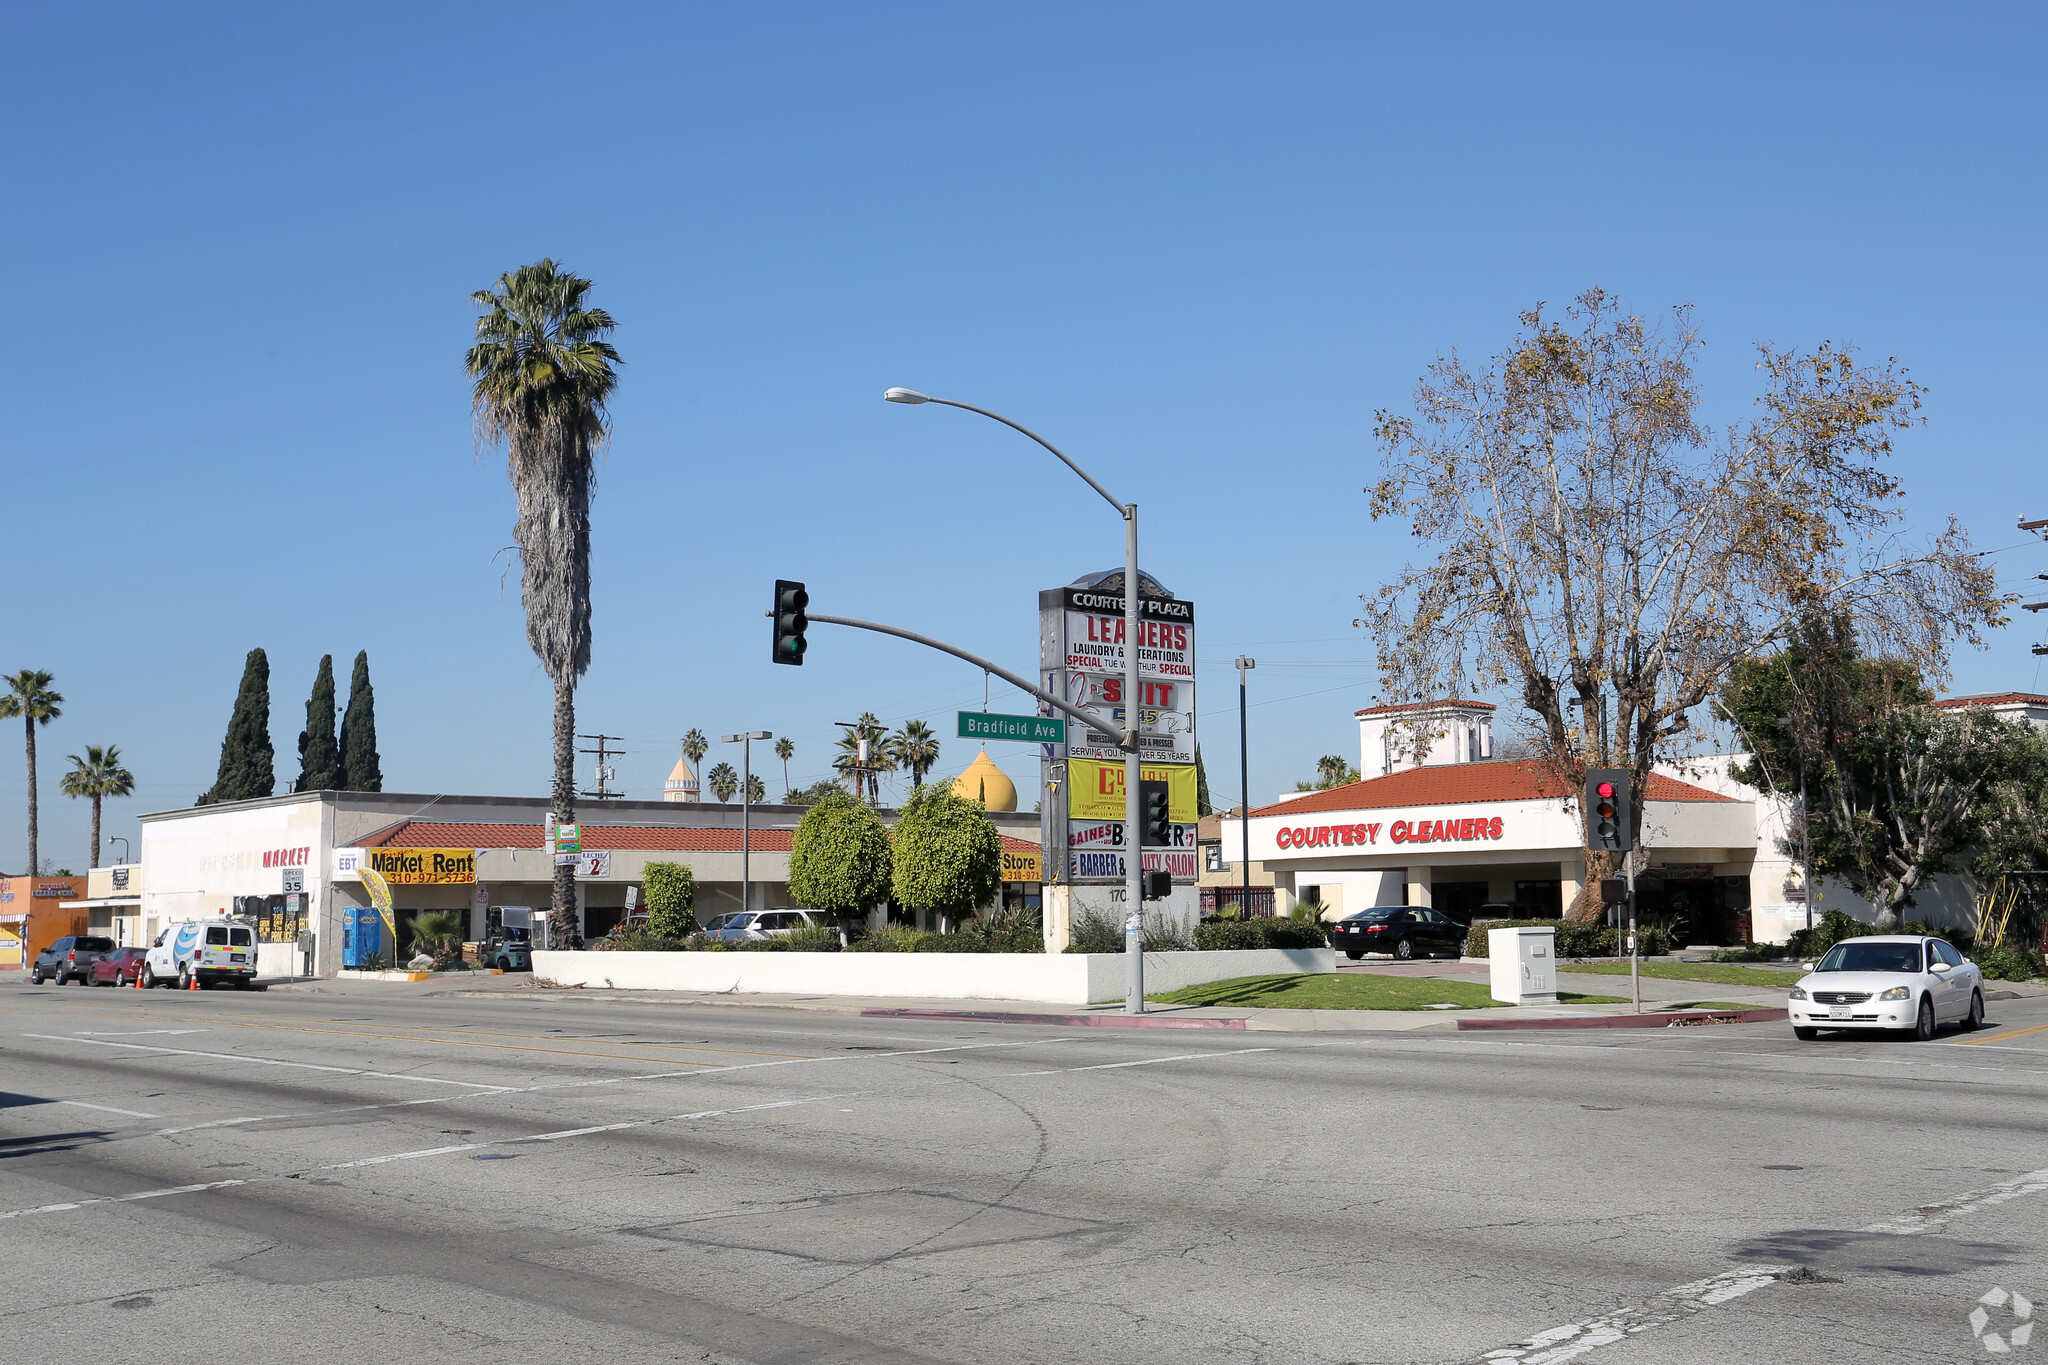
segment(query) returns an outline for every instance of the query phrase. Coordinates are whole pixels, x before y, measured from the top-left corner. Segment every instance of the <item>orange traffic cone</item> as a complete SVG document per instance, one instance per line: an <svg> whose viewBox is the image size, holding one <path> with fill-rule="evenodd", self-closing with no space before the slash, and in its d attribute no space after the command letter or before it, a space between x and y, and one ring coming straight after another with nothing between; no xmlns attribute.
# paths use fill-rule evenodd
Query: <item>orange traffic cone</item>
<svg viewBox="0 0 2048 1365"><path fill-rule="evenodd" d="M142 973L137 972L134 982L134 988L139 990L143 988L143 980Z"/></svg>
<svg viewBox="0 0 2048 1365"><path fill-rule="evenodd" d="M196 991L200 989L200 980L195 970L190 976L187 990Z"/></svg>

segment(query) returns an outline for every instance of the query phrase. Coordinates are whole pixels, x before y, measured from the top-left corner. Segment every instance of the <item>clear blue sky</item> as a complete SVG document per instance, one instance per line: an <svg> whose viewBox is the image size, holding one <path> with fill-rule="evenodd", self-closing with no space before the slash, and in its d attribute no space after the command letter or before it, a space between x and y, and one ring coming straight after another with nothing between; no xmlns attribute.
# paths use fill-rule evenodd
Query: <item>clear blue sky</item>
<svg viewBox="0 0 2048 1365"><path fill-rule="evenodd" d="M2042 480L2044 20L2031 6L686 6L17 6L0 64L9 302L1 345L10 583L0 610L0 669L49 668L69 702L42 740L43 854L82 868L87 815L56 792L65 753L118 742L141 785L108 813L112 834L209 786L245 651L269 651L280 781L289 782L316 660L370 651L388 790L544 793L550 692L523 640L516 573L501 584L514 506L500 460L474 458L461 360L477 287L546 254L593 278L627 362L595 508L595 661L578 701L581 727L628 736L627 791L652 796L689 726L793 735L798 783L826 774L834 718L923 716L946 736L942 771L971 760L950 713L982 701L978 672L910 647L818 628L807 668L771 666L762 611L775 576L808 580L818 609L895 620L1027 667L1035 657L1035 591L1120 562L1120 523L1023 438L964 412L883 404L893 383L993 406L1046 433L1144 511L1146 568L1199 607L1205 747L1218 804L1236 797L1234 654L1256 654L1252 792L1285 790L1324 752L1356 753L1351 713L1376 691L1356 604L1409 552L1399 529L1364 519L1372 410L1401 403L1433 355L1498 348L1521 308L1602 284L1642 311L1691 302L1710 345L1703 379L1716 417L1739 417L1754 393L1751 345L1839 342L1903 359L1932 394L1898 459L1916 526L1959 514L2014 587L2048 567L2048 546L2013 531L2018 513L2048 516ZM1956 665L1958 689L2037 685L2039 618L2029 616ZM26 857L19 728L0 730L0 867ZM996 754L1029 791L1029 749Z"/></svg>

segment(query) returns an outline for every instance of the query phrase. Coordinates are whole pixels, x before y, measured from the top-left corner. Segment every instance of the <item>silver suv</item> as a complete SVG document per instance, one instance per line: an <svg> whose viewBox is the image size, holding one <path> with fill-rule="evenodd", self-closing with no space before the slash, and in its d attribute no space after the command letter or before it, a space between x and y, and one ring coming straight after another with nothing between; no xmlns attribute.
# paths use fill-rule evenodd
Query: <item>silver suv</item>
<svg viewBox="0 0 2048 1365"><path fill-rule="evenodd" d="M30 969L31 982L38 985L49 979L60 985L70 981L80 984L91 984L94 964L117 948L112 938L101 936L67 935L59 938L37 955Z"/></svg>
<svg viewBox="0 0 2048 1365"><path fill-rule="evenodd" d="M798 908L747 912L731 912L714 921L705 931L715 939L728 942L759 941L822 923L809 912Z"/></svg>

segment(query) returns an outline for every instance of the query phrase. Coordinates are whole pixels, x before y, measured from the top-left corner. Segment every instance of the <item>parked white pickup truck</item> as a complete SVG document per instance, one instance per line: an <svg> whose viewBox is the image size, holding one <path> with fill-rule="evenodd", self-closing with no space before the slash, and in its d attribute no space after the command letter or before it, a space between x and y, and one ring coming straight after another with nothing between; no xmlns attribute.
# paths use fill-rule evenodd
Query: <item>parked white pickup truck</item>
<svg viewBox="0 0 2048 1365"><path fill-rule="evenodd" d="M243 990L255 984L257 948L254 930L244 923L226 918L173 924L164 929L148 949L141 975L142 986L166 985L186 990L196 982L203 987L226 981Z"/></svg>

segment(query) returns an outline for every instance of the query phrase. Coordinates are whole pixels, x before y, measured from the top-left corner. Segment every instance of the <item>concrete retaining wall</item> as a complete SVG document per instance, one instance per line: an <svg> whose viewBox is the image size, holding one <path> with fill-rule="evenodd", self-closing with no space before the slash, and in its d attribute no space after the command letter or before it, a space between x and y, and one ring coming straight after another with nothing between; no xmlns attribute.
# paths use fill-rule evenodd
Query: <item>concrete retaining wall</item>
<svg viewBox="0 0 2048 1365"><path fill-rule="evenodd" d="M1010 999L1080 1005L1124 997L1126 965L1123 954L785 953L743 952L582 952L538 951L533 954L535 979L556 985L707 992L815 994L948 999ZM1144 956L1147 994L1236 977L1334 971L1334 954L1328 949L1148 953Z"/></svg>

